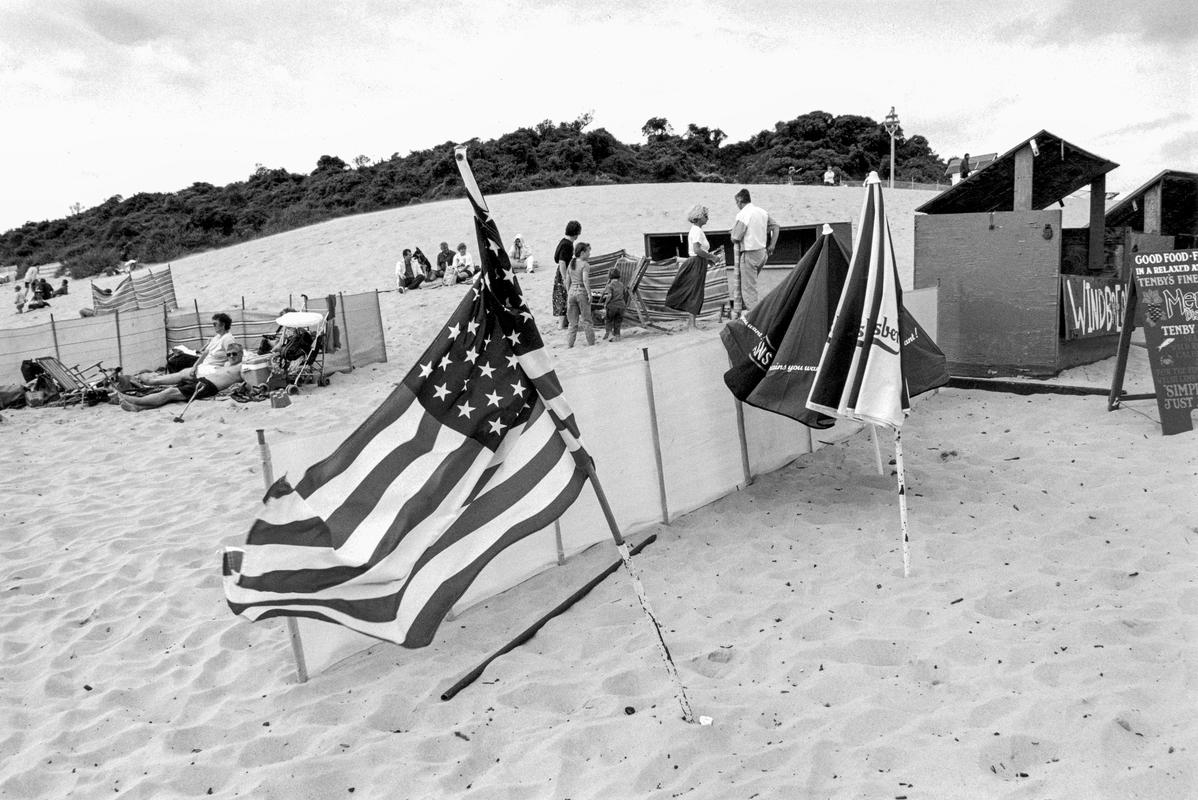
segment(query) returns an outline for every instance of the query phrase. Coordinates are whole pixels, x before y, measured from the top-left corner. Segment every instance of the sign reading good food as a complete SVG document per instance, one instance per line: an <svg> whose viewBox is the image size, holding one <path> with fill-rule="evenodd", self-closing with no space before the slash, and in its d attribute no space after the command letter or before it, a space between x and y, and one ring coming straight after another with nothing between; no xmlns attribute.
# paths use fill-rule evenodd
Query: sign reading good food
<svg viewBox="0 0 1198 800"><path fill-rule="evenodd" d="M1135 256L1133 266L1139 297L1144 313L1144 327L1163 433L1169 435L1193 430L1198 411L1198 249L1152 253L1142 253Z"/></svg>
<svg viewBox="0 0 1198 800"><path fill-rule="evenodd" d="M1125 302L1125 285L1112 278L1101 279L1085 276L1061 275L1061 298L1064 321L1064 335L1067 340L1096 337L1115 334L1121 331Z"/></svg>

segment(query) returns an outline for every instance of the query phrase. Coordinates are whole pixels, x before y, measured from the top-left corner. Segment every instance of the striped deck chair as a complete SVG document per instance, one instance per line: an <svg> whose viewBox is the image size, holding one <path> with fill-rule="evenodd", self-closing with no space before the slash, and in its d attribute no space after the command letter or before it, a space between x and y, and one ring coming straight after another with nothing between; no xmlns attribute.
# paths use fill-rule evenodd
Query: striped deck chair
<svg viewBox="0 0 1198 800"><path fill-rule="evenodd" d="M64 405L82 400L85 392L94 388L97 383L106 377L99 362L83 369L78 366L66 367L55 356L46 356L33 359L59 387L60 392L55 405Z"/></svg>
<svg viewBox="0 0 1198 800"><path fill-rule="evenodd" d="M614 252L592 257L589 261L588 275L591 292L592 317L597 322L602 322L605 314L604 304L601 299L602 292L608 282L610 273L613 268L619 270L620 278L626 287L630 287L640 265L640 259L630 256L624 249Z"/></svg>
<svg viewBox="0 0 1198 800"><path fill-rule="evenodd" d="M643 326L661 328L663 323L674 322L686 319L686 314L666 307L665 298L677 274L682 259L673 258L662 261L652 262L645 260L630 286L634 311ZM719 314L730 300L724 263L723 248L713 251L715 259L708 268L703 306L698 318L706 319Z"/></svg>

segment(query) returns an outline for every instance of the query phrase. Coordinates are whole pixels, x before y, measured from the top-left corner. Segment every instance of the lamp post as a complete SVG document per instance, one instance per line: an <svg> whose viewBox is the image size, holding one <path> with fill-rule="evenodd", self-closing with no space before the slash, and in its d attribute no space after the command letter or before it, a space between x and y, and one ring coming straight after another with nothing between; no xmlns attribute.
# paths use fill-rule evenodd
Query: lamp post
<svg viewBox="0 0 1198 800"><path fill-rule="evenodd" d="M900 121L893 105L884 119L883 126L890 138L890 155L889 188L893 190L894 184L895 162L895 135L899 127Z"/></svg>

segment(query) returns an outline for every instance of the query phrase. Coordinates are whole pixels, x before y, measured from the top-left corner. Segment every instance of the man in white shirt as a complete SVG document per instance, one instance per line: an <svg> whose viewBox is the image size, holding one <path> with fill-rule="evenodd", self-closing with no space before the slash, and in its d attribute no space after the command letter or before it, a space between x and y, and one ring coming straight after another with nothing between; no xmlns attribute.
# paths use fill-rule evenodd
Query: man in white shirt
<svg viewBox="0 0 1198 800"><path fill-rule="evenodd" d="M733 303L733 319L746 313L757 303L757 277L776 247L781 229L765 210L752 203L748 190L742 188L735 196L738 212L731 235L736 253L736 267L727 268L729 288Z"/></svg>
<svg viewBox="0 0 1198 800"><path fill-rule="evenodd" d="M425 279L423 272L418 264L413 266L413 253L411 249L404 249L401 260L396 263L395 269L397 289L402 293L408 290L419 288Z"/></svg>
<svg viewBox="0 0 1198 800"><path fill-rule="evenodd" d="M829 186L834 186L836 181L836 175L833 169L832 165L828 165L827 169L823 175L823 184Z"/></svg>

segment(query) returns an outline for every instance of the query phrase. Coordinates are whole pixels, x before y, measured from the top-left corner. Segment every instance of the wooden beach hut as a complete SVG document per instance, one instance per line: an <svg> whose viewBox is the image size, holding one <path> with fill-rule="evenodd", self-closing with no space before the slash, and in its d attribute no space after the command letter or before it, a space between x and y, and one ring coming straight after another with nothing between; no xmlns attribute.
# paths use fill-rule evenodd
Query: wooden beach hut
<svg viewBox="0 0 1198 800"><path fill-rule="evenodd" d="M1105 175L1119 165L1087 151L1043 129L918 208L915 223L914 288L939 287L939 342L953 374L980 377L1023 374L1047 377L1069 367L1110 357L1116 349L1119 320L1118 308L1126 269L1121 255L1107 252L1105 222ZM1088 225L1082 229L1062 227L1062 198L1089 189Z"/></svg>
<svg viewBox="0 0 1198 800"><path fill-rule="evenodd" d="M1137 250L1156 249L1198 249L1198 173L1165 170L1125 197L1107 211L1105 219L1108 230L1125 229Z"/></svg>
<svg viewBox="0 0 1198 800"><path fill-rule="evenodd" d="M824 223L807 225L780 226L779 240L774 252L767 263L765 269L788 269L794 266L817 240ZM645 254L650 261L657 262L675 258L687 258L687 231L644 234ZM730 230L705 230L711 249L724 248L725 264L735 263ZM835 222L830 224L833 229L833 234L846 250L852 252L852 231L850 222Z"/></svg>

